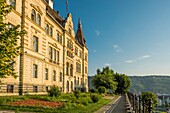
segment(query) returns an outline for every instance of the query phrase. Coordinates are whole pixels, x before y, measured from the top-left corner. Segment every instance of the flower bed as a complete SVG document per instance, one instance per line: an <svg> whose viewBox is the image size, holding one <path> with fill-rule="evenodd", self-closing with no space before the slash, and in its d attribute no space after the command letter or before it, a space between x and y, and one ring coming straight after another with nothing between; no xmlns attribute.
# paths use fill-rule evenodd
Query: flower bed
<svg viewBox="0 0 170 113"><path fill-rule="evenodd" d="M31 99L26 99L28 100L23 100L12 102L8 102L7 105L16 106L40 106L38 107L42 106L41 107L56 108L64 106L63 105L63 103L61 102L51 102L43 100Z"/></svg>

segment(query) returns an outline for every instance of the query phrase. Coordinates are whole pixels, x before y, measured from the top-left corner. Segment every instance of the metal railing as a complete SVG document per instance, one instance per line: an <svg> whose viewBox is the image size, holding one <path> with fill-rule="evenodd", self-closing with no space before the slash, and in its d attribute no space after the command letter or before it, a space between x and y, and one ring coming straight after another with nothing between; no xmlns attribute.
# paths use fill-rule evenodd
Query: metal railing
<svg viewBox="0 0 170 113"><path fill-rule="evenodd" d="M138 113L154 113L154 110L152 106L152 101L150 98L149 101L145 102L147 101L144 101L144 99L142 99L140 95L135 94L131 93L128 93L128 95L130 102L132 106L133 112Z"/></svg>

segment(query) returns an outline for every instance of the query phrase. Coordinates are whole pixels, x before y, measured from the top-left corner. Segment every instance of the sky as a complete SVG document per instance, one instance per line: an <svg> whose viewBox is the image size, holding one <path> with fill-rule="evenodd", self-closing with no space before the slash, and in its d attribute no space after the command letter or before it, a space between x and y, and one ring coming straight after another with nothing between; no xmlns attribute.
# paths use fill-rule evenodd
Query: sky
<svg viewBox="0 0 170 113"><path fill-rule="evenodd" d="M68 12L72 14L74 25L75 32L77 29L78 18L80 18L82 23L83 30L89 52L89 76L92 76L96 74L96 70L108 66L116 72L125 74L130 76L133 75L170 75L170 6L170 0L68 0ZM54 0L54 8L56 11L60 11L60 15L65 18L67 14L66 9L66 0Z"/></svg>

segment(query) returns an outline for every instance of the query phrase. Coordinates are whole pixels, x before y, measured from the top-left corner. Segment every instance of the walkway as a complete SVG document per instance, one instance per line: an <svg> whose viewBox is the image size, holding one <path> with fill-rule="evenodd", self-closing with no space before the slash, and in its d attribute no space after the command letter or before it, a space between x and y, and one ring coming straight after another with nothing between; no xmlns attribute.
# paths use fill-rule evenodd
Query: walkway
<svg viewBox="0 0 170 113"><path fill-rule="evenodd" d="M104 113L126 113L126 108L125 95L121 96L121 98L119 100L112 104L112 106Z"/></svg>
<svg viewBox="0 0 170 113"><path fill-rule="evenodd" d="M123 95L120 100L118 104L116 106L112 113L126 113L126 106L125 95Z"/></svg>

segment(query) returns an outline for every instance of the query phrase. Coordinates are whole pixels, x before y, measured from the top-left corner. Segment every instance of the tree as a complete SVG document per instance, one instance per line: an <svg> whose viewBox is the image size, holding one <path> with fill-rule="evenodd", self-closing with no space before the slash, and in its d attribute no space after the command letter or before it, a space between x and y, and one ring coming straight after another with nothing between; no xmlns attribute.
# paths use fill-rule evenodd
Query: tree
<svg viewBox="0 0 170 113"><path fill-rule="evenodd" d="M6 4L5 0L4 0L0 2L0 78L6 78L8 76L12 76L16 78L17 76L15 71L14 70L13 65L14 67L16 57L19 55L21 46L18 46L18 41L20 37L21 36L25 34L25 31L20 31L20 26L18 25L11 28L8 23L5 23L5 17L11 12L12 8L12 6Z"/></svg>
<svg viewBox="0 0 170 113"><path fill-rule="evenodd" d="M156 95L152 92L142 92L141 97L145 104L148 104L150 98L152 102L152 107L156 106L158 102L157 99Z"/></svg>
<svg viewBox="0 0 170 113"><path fill-rule="evenodd" d="M92 83L97 89L101 86L103 86L107 89L110 89L114 92L116 90L116 86L117 84L114 80L114 75L113 77L114 72L111 68L110 70L109 67L107 67L103 68L103 69L101 72L98 68L97 70L97 74L93 77L92 82Z"/></svg>
<svg viewBox="0 0 170 113"><path fill-rule="evenodd" d="M121 74L115 73L114 76L118 84L117 83L117 88L115 92L119 94L122 94L127 93L131 85L131 83L128 76L124 74Z"/></svg>

